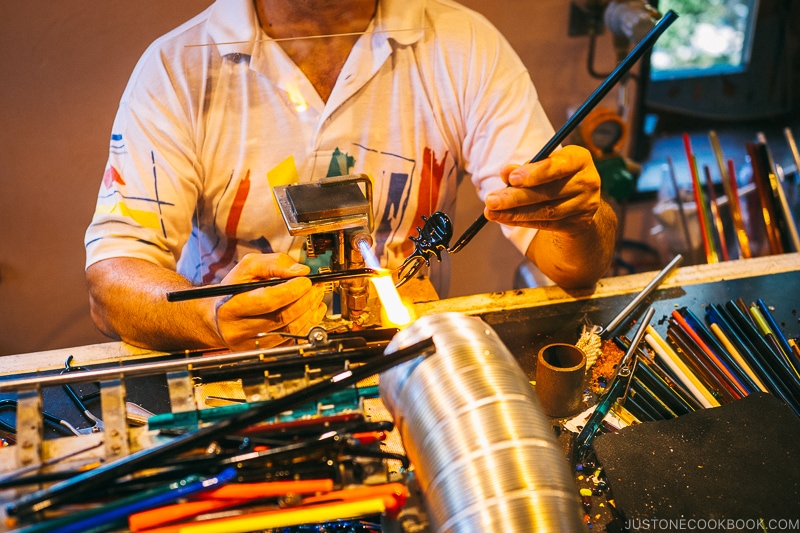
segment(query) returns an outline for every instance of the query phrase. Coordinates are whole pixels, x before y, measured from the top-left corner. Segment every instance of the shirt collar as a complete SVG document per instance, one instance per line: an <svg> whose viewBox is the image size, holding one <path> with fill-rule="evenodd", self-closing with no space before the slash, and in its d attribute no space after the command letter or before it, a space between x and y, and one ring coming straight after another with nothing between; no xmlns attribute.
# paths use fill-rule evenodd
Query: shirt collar
<svg viewBox="0 0 800 533"><path fill-rule="evenodd" d="M375 30L387 32L387 37L401 45L409 45L414 43L422 36L424 29L424 22L425 0L380 0Z"/></svg>
<svg viewBox="0 0 800 533"><path fill-rule="evenodd" d="M257 14L252 0L216 0L209 13L209 35L223 56L231 53L251 53L253 42L266 36L260 30ZM423 34L425 0L380 0L377 18L374 25L374 31L386 32L388 38L402 45L408 45L417 41Z"/></svg>
<svg viewBox="0 0 800 533"><path fill-rule="evenodd" d="M259 24L257 14L252 0L216 0L210 10L208 19L209 29L209 35L213 43L217 45L221 55L236 53L250 54L252 50L252 43L263 37Z"/></svg>

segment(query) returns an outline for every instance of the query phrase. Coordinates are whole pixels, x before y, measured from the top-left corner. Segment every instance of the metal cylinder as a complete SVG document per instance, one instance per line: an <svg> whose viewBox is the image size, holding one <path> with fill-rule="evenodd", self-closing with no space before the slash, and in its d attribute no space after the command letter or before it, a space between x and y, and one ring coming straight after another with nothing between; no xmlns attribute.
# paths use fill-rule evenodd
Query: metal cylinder
<svg viewBox="0 0 800 533"><path fill-rule="evenodd" d="M579 411L582 404L584 378L586 369L586 357L583 351L576 346L562 343L555 343L544 346L538 353L536 371L536 393L543 411L549 417L565 417L575 414Z"/></svg>
<svg viewBox="0 0 800 533"><path fill-rule="evenodd" d="M417 359L381 374L381 395L397 426L421 487L433 530L439 532L504 532L585 531L576 485L571 475L564 449L560 446L524 372L498 336L482 319L453 313L426 316L396 335L386 350L391 353L422 339L433 337L437 352L430 357Z"/></svg>

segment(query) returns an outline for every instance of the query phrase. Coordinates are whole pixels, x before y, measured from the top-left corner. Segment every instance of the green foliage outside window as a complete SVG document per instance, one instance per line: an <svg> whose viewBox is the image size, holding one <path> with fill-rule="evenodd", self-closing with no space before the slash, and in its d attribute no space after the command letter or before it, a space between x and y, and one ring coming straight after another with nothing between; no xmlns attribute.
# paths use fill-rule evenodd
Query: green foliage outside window
<svg viewBox="0 0 800 533"><path fill-rule="evenodd" d="M712 70L717 72L721 70L735 70L746 65L750 36L751 21L755 18L758 0L659 0L658 7L662 13L672 9L680 16L657 42L650 57L655 77L668 77L673 73L683 71Z"/></svg>

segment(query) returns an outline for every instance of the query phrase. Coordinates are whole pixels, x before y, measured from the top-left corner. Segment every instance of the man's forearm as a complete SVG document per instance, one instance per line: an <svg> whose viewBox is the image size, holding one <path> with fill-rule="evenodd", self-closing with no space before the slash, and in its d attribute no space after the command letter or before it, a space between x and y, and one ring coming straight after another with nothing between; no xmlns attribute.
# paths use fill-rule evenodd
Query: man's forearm
<svg viewBox="0 0 800 533"><path fill-rule="evenodd" d="M540 230L527 250L527 256L543 273L560 286L567 288L579 288L592 286L607 273L613 258L617 229L617 218L611 206L604 201L602 201L592 221L585 231L575 234L570 234Z"/></svg>
<svg viewBox="0 0 800 533"><path fill-rule="evenodd" d="M130 258L116 258L102 261L90 266L86 274L90 297L91 314L99 329L105 334L134 345L160 350L186 349L223 346L213 326L213 302L208 300L197 300L173 303L166 300L166 292L188 288L192 285L179 274L143 260Z"/></svg>

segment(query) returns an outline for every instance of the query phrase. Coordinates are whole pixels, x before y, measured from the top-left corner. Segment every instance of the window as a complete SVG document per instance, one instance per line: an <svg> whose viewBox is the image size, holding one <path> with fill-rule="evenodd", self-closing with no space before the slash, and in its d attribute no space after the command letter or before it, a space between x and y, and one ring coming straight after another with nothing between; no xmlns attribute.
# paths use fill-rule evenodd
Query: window
<svg viewBox="0 0 800 533"><path fill-rule="evenodd" d="M759 0L659 0L658 7L661 12L674 11L680 16L660 38L651 52L651 80L657 80L683 78L741 72L746 70L750 57Z"/></svg>

